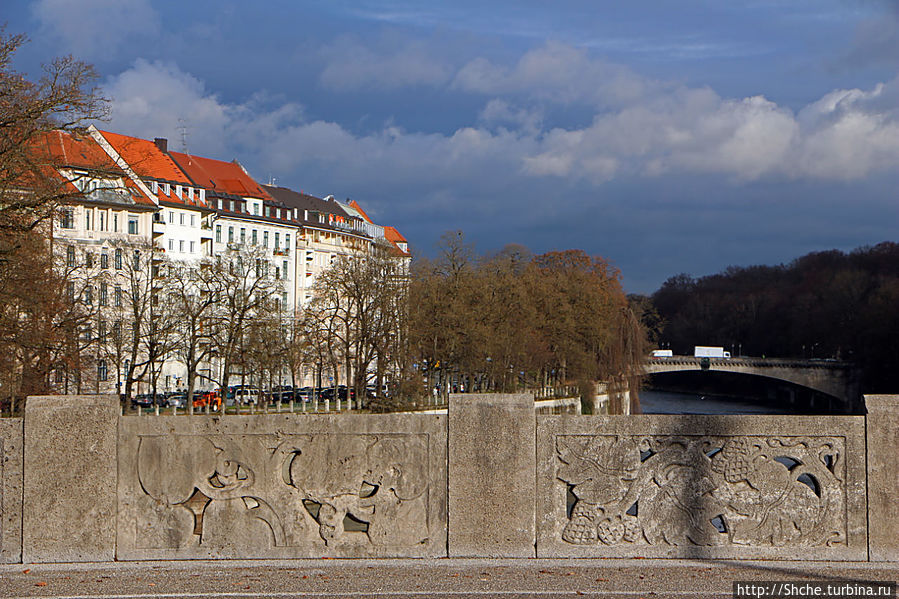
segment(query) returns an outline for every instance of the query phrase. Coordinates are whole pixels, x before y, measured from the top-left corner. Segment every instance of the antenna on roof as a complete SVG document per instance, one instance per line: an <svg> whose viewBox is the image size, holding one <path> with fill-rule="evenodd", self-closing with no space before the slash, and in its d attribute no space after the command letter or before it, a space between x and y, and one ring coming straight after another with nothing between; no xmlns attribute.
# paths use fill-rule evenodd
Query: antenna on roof
<svg viewBox="0 0 899 599"><path fill-rule="evenodd" d="M275 186L276 180L276 178L272 175L270 174L269 182L268 185L273 186Z"/></svg>
<svg viewBox="0 0 899 599"><path fill-rule="evenodd" d="M177 128L179 132L181 140L181 148L184 153L189 154L188 145L188 125L186 119L179 117L178 122L178 126Z"/></svg>

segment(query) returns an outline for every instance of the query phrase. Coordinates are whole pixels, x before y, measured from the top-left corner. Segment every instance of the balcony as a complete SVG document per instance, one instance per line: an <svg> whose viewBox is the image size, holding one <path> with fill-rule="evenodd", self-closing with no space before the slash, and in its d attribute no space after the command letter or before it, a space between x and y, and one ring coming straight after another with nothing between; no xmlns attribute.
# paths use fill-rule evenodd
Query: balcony
<svg viewBox="0 0 899 599"><path fill-rule="evenodd" d="M287 256L291 253L289 249L273 249L273 254L277 256Z"/></svg>
<svg viewBox="0 0 899 599"><path fill-rule="evenodd" d="M161 235L165 233L165 225L166 225L164 221L154 219L152 226L153 235Z"/></svg>

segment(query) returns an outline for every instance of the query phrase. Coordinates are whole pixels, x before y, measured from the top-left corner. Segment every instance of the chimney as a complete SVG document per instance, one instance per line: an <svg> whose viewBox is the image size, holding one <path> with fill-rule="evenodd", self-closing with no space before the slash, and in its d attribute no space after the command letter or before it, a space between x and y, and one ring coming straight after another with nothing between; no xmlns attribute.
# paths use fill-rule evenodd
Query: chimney
<svg viewBox="0 0 899 599"><path fill-rule="evenodd" d="M167 153L167 138L155 138L154 143L163 153Z"/></svg>

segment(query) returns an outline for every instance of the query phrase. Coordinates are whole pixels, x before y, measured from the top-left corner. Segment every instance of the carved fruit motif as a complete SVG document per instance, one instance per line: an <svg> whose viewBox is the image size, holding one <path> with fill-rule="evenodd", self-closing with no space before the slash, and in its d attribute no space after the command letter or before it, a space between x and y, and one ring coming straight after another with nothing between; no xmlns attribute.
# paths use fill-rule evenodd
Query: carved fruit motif
<svg viewBox="0 0 899 599"><path fill-rule="evenodd" d="M574 507L571 519L565 527L562 533L562 538L567 542L574 544L594 544L597 539L597 528L595 523L596 511L595 506L579 501Z"/></svg>
<svg viewBox="0 0 899 599"><path fill-rule="evenodd" d="M712 469L720 474L722 474L727 482L734 483L744 480L749 480L751 464L749 459L751 451L751 447L747 439L743 438L738 438L727 441L719 455L712 462Z"/></svg>

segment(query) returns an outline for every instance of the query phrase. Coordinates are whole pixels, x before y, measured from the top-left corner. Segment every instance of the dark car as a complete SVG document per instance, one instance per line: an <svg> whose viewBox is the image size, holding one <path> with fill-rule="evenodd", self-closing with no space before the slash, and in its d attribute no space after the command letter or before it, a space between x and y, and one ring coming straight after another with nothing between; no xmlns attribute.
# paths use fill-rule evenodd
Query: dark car
<svg viewBox="0 0 899 599"><path fill-rule="evenodd" d="M148 408L153 406L153 398L152 394L138 394L132 398L131 403L132 407Z"/></svg>

